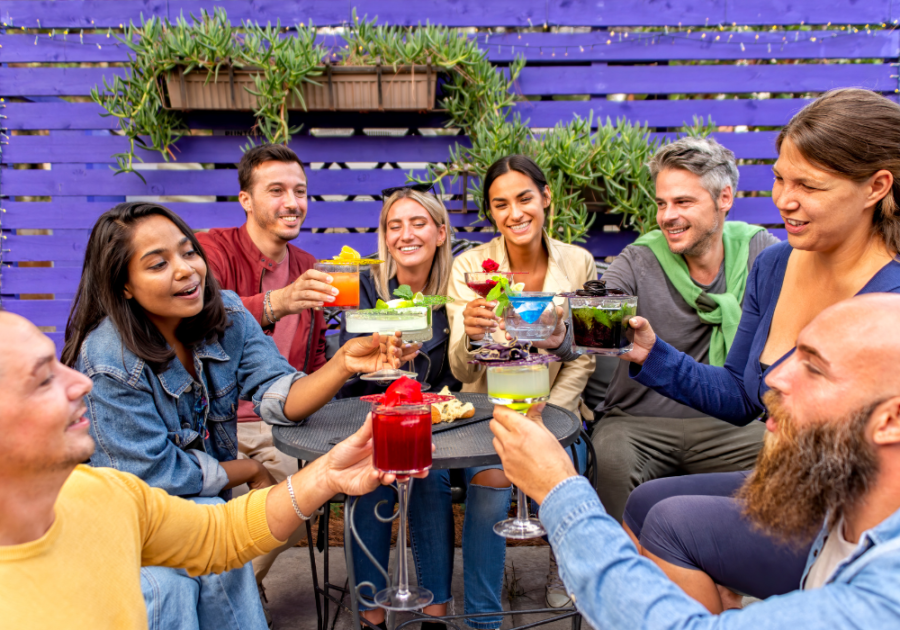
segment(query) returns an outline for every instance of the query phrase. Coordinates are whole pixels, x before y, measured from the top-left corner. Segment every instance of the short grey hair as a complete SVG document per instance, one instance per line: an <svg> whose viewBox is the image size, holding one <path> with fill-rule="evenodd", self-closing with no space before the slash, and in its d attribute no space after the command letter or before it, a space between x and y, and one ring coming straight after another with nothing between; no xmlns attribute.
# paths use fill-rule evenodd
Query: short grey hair
<svg viewBox="0 0 900 630"><path fill-rule="evenodd" d="M731 186L732 195L736 195L739 178L739 173L733 152L712 139L686 136L662 146L651 159L648 165L654 185L660 171L670 168L686 170L700 177L701 184L709 193L714 201L717 201L721 193L727 186Z"/></svg>

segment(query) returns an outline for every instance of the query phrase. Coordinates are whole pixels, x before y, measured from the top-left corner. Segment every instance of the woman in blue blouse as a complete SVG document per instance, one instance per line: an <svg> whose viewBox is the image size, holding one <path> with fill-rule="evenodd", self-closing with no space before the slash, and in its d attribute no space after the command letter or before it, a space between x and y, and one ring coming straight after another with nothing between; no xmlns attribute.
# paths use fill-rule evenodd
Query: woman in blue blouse
<svg viewBox="0 0 900 630"><path fill-rule="evenodd" d="M700 364L656 337L648 320L633 318L635 349L623 357L633 362L631 374L637 381L677 401L734 424L745 425L763 414L762 396L768 388L764 380L767 371L793 353L798 332L826 307L861 293L900 291L900 106L870 91L846 88L827 93L795 115L777 138L779 157L774 166L773 200L784 219L788 242L768 248L757 259L748 280L740 327L723 368ZM722 597L716 584L761 598L798 589L808 550L783 547L753 529L731 497L749 473L722 473L661 479L639 486L629 499L623 520L644 554L654 559L675 582L715 613L731 602L727 590ZM854 330L847 330L847 344L853 343Z"/></svg>

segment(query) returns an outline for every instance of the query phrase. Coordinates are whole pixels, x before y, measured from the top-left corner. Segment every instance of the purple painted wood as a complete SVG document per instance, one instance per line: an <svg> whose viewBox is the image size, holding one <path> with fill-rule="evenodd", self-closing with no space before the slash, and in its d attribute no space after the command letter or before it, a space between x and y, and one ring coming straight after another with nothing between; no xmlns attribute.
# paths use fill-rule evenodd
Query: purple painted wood
<svg viewBox="0 0 900 630"><path fill-rule="evenodd" d="M233 195L235 191L235 174L229 170L167 171L142 171L147 183L143 183L136 175L126 174L115 176L112 170L89 170L75 166L60 166L52 170L25 170L9 169L5 171L3 183L5 195L21 196L141 195ZM406 181L405 170L310 170L308 174L310 189L313 195L366 195L379 194L381 189L402 184ZM771 167L766 165L749 165L740 167L743 190L768 190L771 185ZM461 188L461 180L445 186L445 193L457 193ZM421 176L424 171L411 171Z"/></svg>
<svg viewBox="0 0 900 630"><path fill-rule="evenodd" d="M744 197L742 198L736 198L732 209L729 214L729 218L735 220L743 221L754 224L775 225L779 225L783 224L783 220L771 197Z"/></svg>
<svg viewBox="0 0 900 630"><path fill-rule="evenodd" d="M112 170L89 170L81 167L65 165L49 170L7 170L3 175L3 194L37 196L52 195L71 196L94 195L234 195L236 191L236 174L231 170L161 171L142 171L146 184L133 174L114 175ZM406 170L309 170L307 174L312 195L366 195L379 194L382 189L406 183ZM461 182L445 185L445 193L457 193L461 188ZM423 176L426 171L411 171Z"/></svg>
<svg viewBox="0 0 900 630"><path fill-rule="evenodd" d="M4 294L40 293L75 293L81 274L81 266L73 267L31 268L9 267L3 268L2 273L3 290Z"/></svg>
<svg viewBox="0 0 900 630"><path fill-rule="evenodd" d="M72 300L31 300L3 299L3 308L8 311L25 317L37 326L55 326L59 329L64 327L71 308Z"/></svg>
<svg viewBox="0 0 900 630"><path fill-rule="evenodd" d="M439 162L448 160L448 151L458 143L468 144L467 138L451 136L425 137L417 136L395 137L378 137L360 136L341 138L295 136L289 146L306 162ZM128 138L116 136L12 136L2 155L2 163L37 163L45 161L51 156L53 163L77 162L82 163L111 163L111 155L128 150ZM179 162L220 163L238 163L242 155L241 147L247 143L247 138L233 136L194 136L182 138L172 149ZM139 150L139 158L150 163L165 162L159 152Z"/></svg>
<svg viewBox="0 0 900 630"><path fill-rule="evenodd" d="M808 24L881 23L892 19L891 0L824 0L795 0L788 5L771 0L748 2L744 0L642 0L630 2L617 2L610 0L518 0L511 2L468 0L449 2L438 0L419 0L414 11L410 10L408 0L357 0L353 3L319 0L286 3L275 0L217 0L72 0L51 2L27 0L7 0L0 8L0 21L30 28L38 26L71 28L116 27L131 20L138 21L140 14L176 18L180 12L199 14L200 8L224 7L235 24L246 18L262 22L279 20L286 25L312 20L320 26L345 24L350 20L351 3L360 15L377 16L384 23L407 25L429 22L455 26L540 26L544 24L584 26L655 25L688 26L726 24L794 24L804 21Z"/></svg>
<svg viewBox="0 0 900 630"><path fill-rule="evenodd" d="M868 34L842 31L743 32L739 31L725 31L713 33L632 33L621 39L604 31L585 33L509 33L474 36L493 62L507 62L520 55L534 62L567 63L582 61L626 61L771 59L890 58L897 56L900 38L897 32L879 29ZM129 60L129 48L112 37L102 34L38 36L12 31L6 35L0 35L0 63L124 62ZM343 38L330 35L317 38L326 46L341 46Z"/></svg>
<svg viewBox="0 0 900 630"><path fill-rule="evenodd" d="M607 94L616 93L639 94L679 94L774 92L818 92L840 87L864 87L879 91L894 92L897 82L895 68L881 64L840 64L766 65L749 66L727 65L680 66L555 66L527 67L522 70L518 83L523 94Z"/></svg>
<svg viewBox="0 0 900 630"><path fill-rule="evenodd" d="M344 138L296 136L289 146L306 162L329 162L346 161L351 155L353 162L444 162L449 158L449 150L458 143L469 145L466 137L417 137L411 136L396 138L359 136ZM40 163L51 157L54 164L67 163L112 163L112 154L127 151L128 143L127 138L114 136L51 136L12 136L0 157L0 163L8 164L25 163ZM194 137L182 137L173 150L179 162L234 164L240 161L246 139L239 137ZM774 142L777 132L755 132L751 133L718 133L713 136L721 143L727 146L741 159L768 159L776 157ZM139 151L139 156L147 163L160 163L164 161L161 155L154 151ZM678 134L652 134L656 137L674 138Z"/></svg>
<svg viewBox="0 0 900 630"><path fill-rule="evenodd" d="M89 202L74 198L60 197L51 202L23 202L7 201L3 203L3 227L9 229L21 229L88 230L92 228L97 218L112 206L112 202ZM324 202L310 201L303 227L307 229L340 227L377 228L382 202ZM166 202L165 206L180 215L195 230L217 227L234 227L243 224L246 215L237 202L208 202L204 203ZM489 226L488 222L480 221L470 202L467 214L450 212L451 224L456 228ZM445 202L448 207L455 209L461 205L461 201Z"/></svg>
<svg viewBox="0 0 900 630"><path fill-rule="evenodd" d="M897 86L896 73L890 66L882 64L826 64L774 65L766 64L749 66L725 65L679 66L548 66L524 67L518 81L518 87L524 95L582 94L679 94L775 92L819 92L838 87L855 86L893 93ZM102 86L104 76L109 83L114 75L125 75L125 68L5 68L0 68L0 88L2 95L51 96L87 95L94 86Z"/></svg>

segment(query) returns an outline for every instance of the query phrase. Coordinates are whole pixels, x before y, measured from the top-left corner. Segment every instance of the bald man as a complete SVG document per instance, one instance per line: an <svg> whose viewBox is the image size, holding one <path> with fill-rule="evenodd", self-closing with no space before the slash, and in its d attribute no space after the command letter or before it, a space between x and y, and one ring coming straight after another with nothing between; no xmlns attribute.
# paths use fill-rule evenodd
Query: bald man
<svg viewBox="0 0 900 630"><path fill-rule="evenodd" d="M566 453L540 422L523 422L511 411L497 407L491 426L506 475L529 496L541 503L540 515L560 565L560 573L579 610L594 628L721 628L727 630L769 628L900 628L900 400L900 329L900 295L868 293L823 310L799 335L795 352L767 375L768 432L755 470L738 494L746 514L765 534L750 553L775 554L779 544L813 544L797 591L716 616L684 592L717 586L701 569L642 558L617 522L607 515L586 479L577 476ZM689 502L700 497L684 496L661 501L649 512L640 542L652 527L658 543L692 563L691 550L705 542L730 540L713 513L695 508ZM679 509L678 502L688 502L688 509Z"/></svg>
<svg viewBox="0 0 900 630"><path fill-rule="evenodd" d="M148 486L135 476L107 468L82 467L94 449L83 399L92 387L90 379L58 362L53 343L26 319L0 311L0 511L0 625L5 628L145 629L148 623L140 581L140 566L155 565L186 569L191 576L228 571L279 546L300 526L302 515L309 515L337 492L360 496L376 489L380 477L371 464L371 422L367 422L360 431L277 486L255 491L222 505L199 505ZM385 476L380 481L390 483L393 477Z"/></svg>

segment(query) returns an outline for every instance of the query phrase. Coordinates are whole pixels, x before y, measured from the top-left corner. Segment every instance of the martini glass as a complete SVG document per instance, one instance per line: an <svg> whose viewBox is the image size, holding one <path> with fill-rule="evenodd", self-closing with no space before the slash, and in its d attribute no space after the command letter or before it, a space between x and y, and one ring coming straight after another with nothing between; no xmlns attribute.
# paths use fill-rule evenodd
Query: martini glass
<svg viewBox="0 0 900 630"><path fill-rule="evenodd" d="M550 393L549 369L547 363L534 365L487 366L487 384L489 400L524 414L534 404L548 400ZM538 519L529 516L527 500L523 491L517 487L517 517L497 522L493 528L495 533L505 538L518 539L528 539L542 536L547 533Z"/></svg>
<svg viewBox="0 0 900 630"><path fill-rule="evenodd" d="M384 395L365 396L360 400L372 403L374 465L379 471L396 475L399 500L400 523L397 546L398 585L390 587L376 593L374 601L381 608L397 611L418 610L433 602L433 594L426 589L409 585L406 551L406 538L409 495L412 481L410 475L423 472L431 468L432 463L431 436L431 402L447 402L451 397L426 393L421 404L412 404L389 407L383 404Z"/></svg>
<svg viewBox="0 0 900 630"><path fill-rule="evenodd" d="M352 311L344 314L347 333L359 333L391 335L397 331L401 332L403 341L408 343L429 341L432 337L431 307L411 307L391 309L371 309ZM369 374L364 374L360 378L367 381L389 382L404 376L415 379L418 373L413 370L404 370L392 368L386 368ZM422 389L427 389L426 384L422 384ZM412 360L409 367L414 367Z"/></svg>
<svg viewBox="0 0 900 630"><path fill-rule="evenodd" d="M520 341L538 341L546 339L551 335L557 324L558 316L553 300L556 294L551 292L522 292L515 296L509 294L510 307L506 309L504 313L505 327L508 334Z"/></svg>
<svg viewBox="0 0 900 630"><path fill-rule="evenodd" d="M497 282L491 278L498 276L506 278L512 284L515 273L509 272L496 272L465 272L465 277L466 285L473 291L482 298L486 298L489 292L495 287ZM482 346L492 342L492 336L486 332L484 337L479 341L470 340L471 346Z"/></svg>

